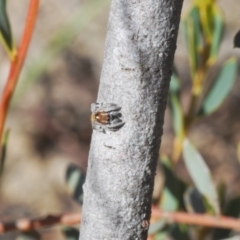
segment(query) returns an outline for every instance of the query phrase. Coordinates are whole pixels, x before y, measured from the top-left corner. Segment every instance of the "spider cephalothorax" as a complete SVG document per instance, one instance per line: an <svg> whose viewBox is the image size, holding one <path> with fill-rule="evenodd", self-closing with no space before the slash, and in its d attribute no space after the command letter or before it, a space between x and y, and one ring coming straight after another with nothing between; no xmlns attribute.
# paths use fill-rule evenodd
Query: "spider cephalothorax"
<svg viewBox="0 0 240 240"><path fill-rule="evenodd" d="M117 104L111 103L92 103L91 106L92 115L91 116L91 120L93 129L100 131L105 133L109 131L116 131L121 128L124 124L122 120L122 115L120 111L122 109Z"/></svg>

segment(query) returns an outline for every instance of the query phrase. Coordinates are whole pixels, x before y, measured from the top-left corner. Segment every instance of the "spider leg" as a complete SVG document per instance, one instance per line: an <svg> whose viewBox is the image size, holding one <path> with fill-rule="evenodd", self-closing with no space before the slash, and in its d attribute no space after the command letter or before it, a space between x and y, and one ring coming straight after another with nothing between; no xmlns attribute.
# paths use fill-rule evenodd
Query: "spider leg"
<svg viewBox="0 0 240 240"><path fill-rule="evenodd" d="M96 130L96 122L94 121L92 121L92 128Z"/></svg>
<svg viewBox="0 0 240 240"><path fill-rule="evenodd" d="M109 125L107 126L109 130L114 131L116 131L120 128L126 123L124 122L122 122L122 121L118 119L118 121L113 122Z"/></svg>
<svg viewBox="0 0 240 240"><path fill-rule="evenodd" d="M104 103L106 104L102 104L99 108L98 111L103 111L108 112L117 111L121 110L121 106L120 108L117 104L111 103Z"/></svg>
<svg viewBox="0 0 240 240"><path fill-rule="evenodd" d="M92 103L91 106L91 112L93 113L97 112L99 108L104 104L102 103Z"/></svg>
<svg viewBox="0 0 240 240"><path fill-rule="evenodd" d="M114 119L118 119L121 118L122 114L120 112L116 111L113 111L109 113L110 121L114 121Z"/></svg>
<svg viewBox="0 0 240 240"><path fill-rule="evenodd" d="M99 124L95 121L93 122L92 123L92 127L93 129L98 131L101 132L106 133L106 129L105 131L106 126L103 126Z"/></svg>

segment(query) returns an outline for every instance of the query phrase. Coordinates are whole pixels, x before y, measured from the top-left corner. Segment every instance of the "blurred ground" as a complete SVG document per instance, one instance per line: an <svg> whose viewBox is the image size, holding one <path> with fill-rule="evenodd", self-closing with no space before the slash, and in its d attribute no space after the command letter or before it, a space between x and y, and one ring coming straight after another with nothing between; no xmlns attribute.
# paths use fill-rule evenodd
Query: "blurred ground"
<svg viewBox="0 0 240 240"><path fill-rule="evenodd" d="M70 163L74 163L86 171L89 146L92 131L89 119L90 113L90 103L95 102L98 86L103 56L109 6L109 1L79 0L66 1L50 0L42 0L38 20L26 63L7 121L7 127L11 129L8 146L6 167L0 191L0 220L11 220L23 217L32 217L72 211L80 211L79 206L72 200L65 182L66 169ZM240 94L240 84L238 80L231 95L220 109L212 116L198 123L191 131L190 135L211 168L217 182L226 182L229 186L229 194L239 192L240 174L240 169L236 154L236 144L239 139L240 129L240 110L239 106ZM232 39L240 27L240 6L237 0L222 0L218 2L225 12L226 24L225 33L218 61L213 71L217 72L222 61L233 54L239 57L239 49L233 49ZM20 38L29 1L9 1L8 8L14 35L17 43ZM176 65L185 87L183 101L187 103L189 86L189 75L186 51L179 36L178 46L176 54ZM173 136L168 113L167 111L161 152L170 153ZM4 86L8 71L8 60L4 51L0 47L0 89ZM43 240L50 239L65 239L58 228L52 228L43 232ZM180 162L177 171L180 176L187 176L185 169ZM16 233L0 236L0 239L16 239ZM183 12L187 11L190 0L184 2ZM188 176L184 179L189 181Z"/></svg>

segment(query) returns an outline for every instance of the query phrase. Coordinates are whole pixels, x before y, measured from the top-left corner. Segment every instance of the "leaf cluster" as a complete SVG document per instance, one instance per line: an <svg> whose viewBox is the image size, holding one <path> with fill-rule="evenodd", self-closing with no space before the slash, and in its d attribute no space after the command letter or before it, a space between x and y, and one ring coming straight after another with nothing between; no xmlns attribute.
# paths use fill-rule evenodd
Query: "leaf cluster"
<svg viewBox="0 0 240 240"><path fill-rule="evenodd" d="M222 104L228 96L234 85L237 75L237 58L231 57L225 61L216 77L209 84L208 73L216 62L222 37L224 21L222 11L214 0L194 0L190 9L182 21L180 30L186 46L190 68L191 86L189 108L185 113L181 101L181 82L178 73L174 70L172 76L168 103L172 117L172 123L175 136L173 146L172 156L162 156L160 160L163 167L165 178L165 184L160 198L158 202L158 206L161 210L174 211L185 211L191 213L195 213L208 214L218 216L221 214L228 216L236 217L239 215L240 201L240 197L223 203L224 196L223 192L215 186L211 173L200 152L188 138L189 129L199 120L214 113ZM168 224L163 220L156 220L151 224L149 233L153 240L174 239L205 239L209 237L216 240L231 237L231 231L220 229L209 229L202 227L194 227L182 224ZM187 170L194 184L190 185L180 180L175 174L174 167L179 160L182 155Z"/></svg>

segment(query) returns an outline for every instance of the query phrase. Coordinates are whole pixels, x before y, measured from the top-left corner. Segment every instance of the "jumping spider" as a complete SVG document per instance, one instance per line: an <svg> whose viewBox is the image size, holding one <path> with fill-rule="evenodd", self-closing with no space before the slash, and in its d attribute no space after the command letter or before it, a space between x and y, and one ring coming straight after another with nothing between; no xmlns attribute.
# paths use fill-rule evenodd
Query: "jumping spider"
<svg viewBox="0 0 240 240"><path fill-rule="evenodd" d="M101 132L106 133L109 131L116 131L122 127L125 123L123 122L121 118L122 116L120 112L121 108L117 104L111 103L92 103L91 106L91 111L92 113L91 118L92 128Z"/></svg>

